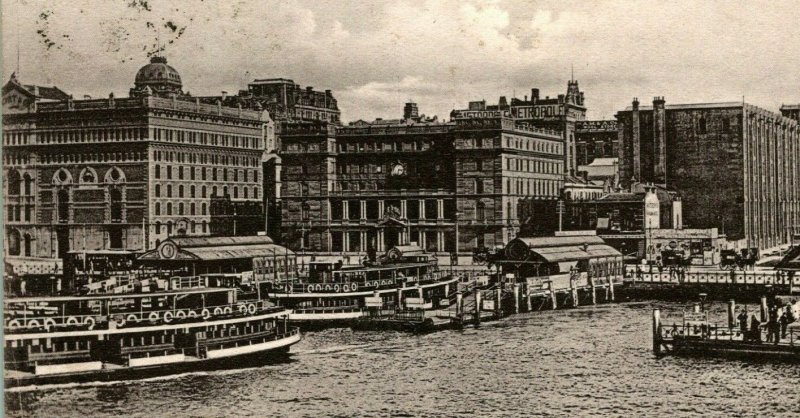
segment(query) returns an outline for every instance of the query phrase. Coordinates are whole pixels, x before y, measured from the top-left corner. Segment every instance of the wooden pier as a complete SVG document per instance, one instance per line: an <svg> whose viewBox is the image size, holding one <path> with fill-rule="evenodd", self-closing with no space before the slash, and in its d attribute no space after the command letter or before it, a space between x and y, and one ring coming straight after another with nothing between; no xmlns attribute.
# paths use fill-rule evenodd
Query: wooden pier
<svg viewBox="0 0 800 418"><path fill-rule="evenodd" d="M756 271L701 269L690 271L684 271L663 269L660 271L654 267L651 271L629 266L626 272L625 285L623 292L626 297L646 297L656 294L660 298L668 298L672 296L679 298L693 297L700 293L707 293L723 300L733 297L740 300L749 299L756 299L762 295L800 295L800 276L791 275L786 272L778 271Z"/></svg>

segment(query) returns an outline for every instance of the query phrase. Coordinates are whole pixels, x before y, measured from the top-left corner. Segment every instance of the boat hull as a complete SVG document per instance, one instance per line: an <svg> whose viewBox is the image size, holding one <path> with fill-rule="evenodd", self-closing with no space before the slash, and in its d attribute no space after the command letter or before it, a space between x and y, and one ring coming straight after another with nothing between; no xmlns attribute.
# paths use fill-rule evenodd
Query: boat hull
<svg viewBox="0 0 800 418"><path fill-rule="evenodd" d="M295 332L285 337L272 341L251 346L237 347L242 350L228 349L210 351L209 354L216 353L206 358L201 358L185 356L182 361L156 362L134 366L123 366L106 363L102 363L102 368L95 370L76 370L80 367L73 367L73 372L37 374L6 370L4 378L4 383L6 388L40 385L118 381L178 374L188 372L255 367L289 361L289 355L290 347L302 339L300 332ZM249 349L244 347L255 347Z"/></svg>

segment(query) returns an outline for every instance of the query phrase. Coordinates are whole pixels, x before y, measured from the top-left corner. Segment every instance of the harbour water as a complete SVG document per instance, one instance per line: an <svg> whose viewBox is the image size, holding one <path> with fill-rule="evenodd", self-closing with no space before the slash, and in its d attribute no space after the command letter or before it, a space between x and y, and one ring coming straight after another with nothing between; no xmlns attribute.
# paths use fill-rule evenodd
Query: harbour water
<svg viewBox="0 0 800 418"><path fill-rule="evenodd" d="M430 417L615 416L799 416L800 407L800 365L710 358L655 357L651 350L651 309L661 307L663 312L678 313L689 305L658 302L640 302L521 314L461 331L447 331L418 336L392 332L353 332L349 330L330 330L307 334L302 342L294 346L289 360L245 369L200 372L145 380L7 390L5 406L7 416L115 416L136 417L179 416L369 417L386 416ZM717 323L725 323L725 304L715 303L708 307ZM661 315L665 324L681 318Z"/></svg>

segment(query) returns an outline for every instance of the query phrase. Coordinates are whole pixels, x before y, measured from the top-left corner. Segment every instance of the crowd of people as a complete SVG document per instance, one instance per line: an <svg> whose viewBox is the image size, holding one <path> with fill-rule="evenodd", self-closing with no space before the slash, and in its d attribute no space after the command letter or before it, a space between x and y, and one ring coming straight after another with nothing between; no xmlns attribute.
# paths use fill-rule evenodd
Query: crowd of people
<svg viewBox="0 0 800 418"><path fill-rule="evenodd" d="M766 342L777 344L783 339L787 339L787 331L790 325L799 318L795 309L797 302L793 299L789 305L782 305L779 301L771 303L768 307L767 322L762 324L762 323L755 314L750 315L748 327L748 314L746 305L742 309L737 317L739 327L744 341L757 342L762 342L762 329L766 331Z"/></svg>

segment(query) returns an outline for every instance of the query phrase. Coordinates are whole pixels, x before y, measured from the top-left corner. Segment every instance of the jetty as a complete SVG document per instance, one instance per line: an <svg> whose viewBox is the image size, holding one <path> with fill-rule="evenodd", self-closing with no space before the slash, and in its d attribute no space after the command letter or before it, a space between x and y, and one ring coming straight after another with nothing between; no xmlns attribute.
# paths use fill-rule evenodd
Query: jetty
<svg viewBox="0 0 800 418"><path fill-rule="evenodd" d="M727 311L728 319L727 324L716 324L709 321L707 313L700 310L697 304L692 312L684 312L682 323L662 324L661 313L659 309L654 309L652 319L652 337L653 351L657 356L675 355L706 356L710 355L744 357L761 357L786 361L800 361L800 322L795 322L783 327L778 326L770 331L770 314L765 297L761 297L760 321L753 315L749 328L747 324L747 313L744 314L744 323L737 321L735 304L733 300L729 301ZM788 305L780 309L792 309L797 310L797 306Z"/></svg>

